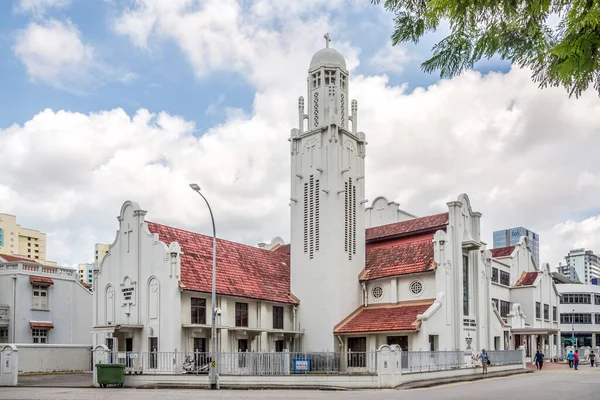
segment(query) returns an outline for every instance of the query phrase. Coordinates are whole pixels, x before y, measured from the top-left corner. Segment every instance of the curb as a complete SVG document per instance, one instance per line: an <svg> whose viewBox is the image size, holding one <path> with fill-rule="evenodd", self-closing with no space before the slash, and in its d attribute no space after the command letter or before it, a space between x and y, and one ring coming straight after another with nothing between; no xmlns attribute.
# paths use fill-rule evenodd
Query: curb
<svg viewBox="0 0 600 400"><path fill-rule="evenodd" d="M409 382L396 387L399 390L407 390L432 387L461 382L468 382L488 379L493 378L505 377L524 374L534 373L536 370L524 369L516 370L495 373L484 375L482 374L468 375L461 377L446 378L438 380L425 380Z"/></svg>

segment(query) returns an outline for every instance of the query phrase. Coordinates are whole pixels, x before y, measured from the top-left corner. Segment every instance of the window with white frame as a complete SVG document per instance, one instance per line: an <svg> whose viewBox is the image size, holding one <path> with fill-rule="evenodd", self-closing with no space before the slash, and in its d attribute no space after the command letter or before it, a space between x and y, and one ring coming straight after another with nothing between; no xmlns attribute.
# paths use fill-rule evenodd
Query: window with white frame
<svg viewBox="0 0 600 400"><path fill-rule="evenodd" d="M47 343L47 334L48 330L46 329L41 329L33 328L32 331L33 343L36 344L43 344Z"/></svg>
<svg viewBox="0 0 600 400"><path fill-rule="evenodd" d="M48 309L48 287L39 285L33 285L32 290L33 288L33 304L32 308L39 309Z"/></svg>

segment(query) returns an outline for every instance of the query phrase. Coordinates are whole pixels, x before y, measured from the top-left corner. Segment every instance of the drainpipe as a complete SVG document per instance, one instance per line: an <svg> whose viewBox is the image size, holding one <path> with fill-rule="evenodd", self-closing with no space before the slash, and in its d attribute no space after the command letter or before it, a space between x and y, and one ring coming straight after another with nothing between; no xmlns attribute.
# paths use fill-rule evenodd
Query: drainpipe
<svg viewBox="0 0 600 400"><path fill-rule="evenodd" d="M298 330L297 327L297 306L293 306L292 308L293 314L293 330Z"/></svg>
<svg viewBox="0 0 600 400"><path fill-rule="evenodd" d="M363 306L365 306L365 308L368 304L368 298L366 289L366 285L364 282L360 285L362 285L363 297Z"/></svg>
<svg viewBox="0 0 600 400"><path fill-rule="evenodd" d="M17 277L18 276L14 275L12 276L13 282L13 309L12 330L12 343L16 343L16 313L16 293Z"/></svg>

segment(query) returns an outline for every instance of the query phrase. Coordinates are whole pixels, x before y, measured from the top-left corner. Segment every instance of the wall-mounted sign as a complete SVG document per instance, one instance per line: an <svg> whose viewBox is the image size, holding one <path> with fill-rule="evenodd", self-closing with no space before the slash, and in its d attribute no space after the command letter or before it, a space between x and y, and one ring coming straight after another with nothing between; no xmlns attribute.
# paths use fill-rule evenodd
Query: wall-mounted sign
<svg viewBox="0 0 600 400"><path fill-rule="evenodd" d="M132 301L134 292L134 287L126 287L121 289L123 296L125 301L130 302Z"/></svg>

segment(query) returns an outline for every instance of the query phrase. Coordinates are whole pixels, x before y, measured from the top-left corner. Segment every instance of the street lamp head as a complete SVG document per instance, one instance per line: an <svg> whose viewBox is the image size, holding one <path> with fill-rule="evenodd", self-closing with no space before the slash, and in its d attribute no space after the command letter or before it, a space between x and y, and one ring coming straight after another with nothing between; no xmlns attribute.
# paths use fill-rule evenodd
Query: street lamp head
<svg viewBox="0 0 600 400"><path fill-rule="evenodd" d="M200 191L200 187L196 184L195 183L192 183L188 185L195 191L198 192Z"/></svg>

